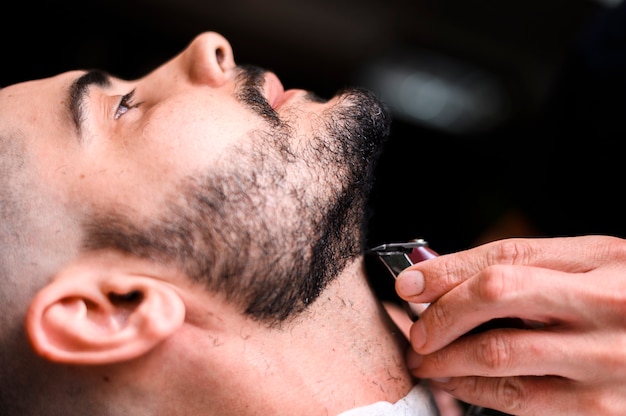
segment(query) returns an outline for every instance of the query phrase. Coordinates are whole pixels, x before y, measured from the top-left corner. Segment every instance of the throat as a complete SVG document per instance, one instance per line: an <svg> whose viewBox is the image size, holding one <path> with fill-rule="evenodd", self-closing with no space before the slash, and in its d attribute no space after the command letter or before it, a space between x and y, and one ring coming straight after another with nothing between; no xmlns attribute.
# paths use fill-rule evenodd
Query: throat
<svg viewBox="0 0 626 416"><path fill-rule="evenodd" d="M404 357L408 342L402 331L396 326L370 288L360 266L343 275L329 286L325 292L311 307L289 333L294 354L287 353L285 362L293 365L289 371L305 391L299 397L324 398L320 404L336 403L339 411L380 401L396 402L406 395L416 382L406 368Z"/></svg>

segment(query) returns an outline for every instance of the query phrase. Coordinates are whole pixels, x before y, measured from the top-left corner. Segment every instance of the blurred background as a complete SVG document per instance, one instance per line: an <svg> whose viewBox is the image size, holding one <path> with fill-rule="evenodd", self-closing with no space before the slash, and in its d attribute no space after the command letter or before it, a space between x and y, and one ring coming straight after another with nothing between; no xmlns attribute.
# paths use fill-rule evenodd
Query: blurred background
<svg viewBox="0 0 626 416"><path fill-rule="evenodd" d="M464 249L484 241L511 236L601 233L625 236L621 143L626 122L626 11L620 0L274 0L270 1L234 0L215 2L196 0L62 0L15 2L3 12L1 85L48 76L71 69L100 67L126 79L139 76L181 51L199 31L216 30L231 40L238 63L256 63L275 71L287 87L307 88L327 97L345 85L360 85L376 91L390 107L394 121L392 138L378 168L379 180L372 201L370 245L424 237L438 253Z"/></svg>

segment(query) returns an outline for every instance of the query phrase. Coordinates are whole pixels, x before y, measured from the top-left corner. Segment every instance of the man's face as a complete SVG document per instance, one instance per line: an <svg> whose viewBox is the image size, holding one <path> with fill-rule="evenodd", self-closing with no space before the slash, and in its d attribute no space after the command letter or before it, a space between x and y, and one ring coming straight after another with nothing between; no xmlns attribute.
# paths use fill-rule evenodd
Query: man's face
<svg viewBox="0 0 626 416"><path fill-rule="evenodd" d="M191 277L224 294L251 315L263 319L281 320L310 303L348 260L361 250L363 211L371 182L371 170L388 128L387 117L381 104L369 94L356 91L342 94L324 102L301 90L285 91L275 75L252 68L237 68L228 42L213 32L198 36L181 54L139 80L124 81L99 72L68 72L52 78L14 85L0 90L0 130L25 140L27 164L52 205L75 219L85 233L83 242L86 249L114 249L164 262L176 262Z"/></svg>

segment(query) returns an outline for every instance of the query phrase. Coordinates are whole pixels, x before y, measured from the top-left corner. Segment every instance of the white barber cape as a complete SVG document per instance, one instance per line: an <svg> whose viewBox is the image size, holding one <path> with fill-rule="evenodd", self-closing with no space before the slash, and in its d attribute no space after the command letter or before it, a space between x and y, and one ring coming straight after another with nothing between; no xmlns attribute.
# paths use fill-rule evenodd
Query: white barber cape
<svg viewBox="0 0 626 416"><path fill-rule="evenodd" d="M385 416L389 415L408 416L440 416L435 402L428 388L423 383L419 383L411 390L408 395L395 403L383 402L379 402L369 405L352 409L341 413L337 416Z"/></svg>

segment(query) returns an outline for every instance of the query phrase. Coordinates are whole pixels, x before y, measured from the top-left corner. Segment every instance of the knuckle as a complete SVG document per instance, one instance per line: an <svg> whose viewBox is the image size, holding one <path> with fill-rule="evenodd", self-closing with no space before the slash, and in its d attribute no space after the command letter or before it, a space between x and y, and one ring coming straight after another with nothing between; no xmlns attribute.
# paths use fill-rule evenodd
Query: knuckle
<svg viewBox="0 0 626 416"><path fill-rule="evenodd" d="M440 350L427 356L428 363L432 370L433 374L445 374L450 369L451 355L448 348L444 348Z"/></svg>
<svg viewBox="0 0 626 416"><path fill-rule="evenodd" d="M478 352L479 355L478 360L483 363L490 376L493 372L500 373L504 370L510 369L512 365L512 357L511 344L507 338L495 332L484 335L479 345L480 348Z"/></svg>
<svg viewBox="0 0 626 416"><path fill-rule="evenodd" d="M528 268L522 267L511 267L520 264L527 264L531 263L533 255L533 250L527 242L522 242L519 240L505 240L494 245L490 250L491 254L490 265L483 269L472 281L469 287L473 296L485 306L503 304L508 300L515 298L528 282L527 276Z"/></svg>
<svg viewBox="0 0 626 416"><path fill-rule="evenodd" d="M463 260L456 257L452 257L451 261L442 262L441 268L436 275L438 276L438 282L445 287L453 287L460 283L458 280L460 275L459 270L463 270L466 266Z"/></svg>
<svg viewBox="0 0 626 416"><path fill-rule="evenodd" d="M450 324L449 312L445 304L441 303L435 303L425 310L429 311L428 317L429 317L433 326L437 328L447 328Z"/></svg>
<svg viewBox="0 0 626 416"><path fill-rule="evenodd" d="M491 266L485 270L481 278L476 280L475 290L477 298L485 302L491 303L502 299L508 292L508 277L505 272L504 268L497 266Z"/></svg>
<svg viewBox="0 0 626 416"><path fill-rule="evenodd" d="M464 280L464 274L462 271L466 269L467 266L462 259L452 256L443 261L428 262L428 276L426 276L427 280L429 276L437 276L428 281L427 288L436 294L440 294L447 291L451 288L456 286Z"/></svg>
<svg viewBox="0 0 626 416"><path fill-rule="evenodd" d="M578 405L580 409L590 412L589 414L609 415L623 415L624 409L624 403L622 397L616 397L616 395L611 393L607 394L595 391L593 394L583 394Z"/></svg>
<svg viewBox="0 0 626 416"><path fill-rule="evenodd" d="M609 338L600 344L593 348L593 354L591 357L595 364L594 368L585 372L584 379L589 381L598 382L610 378L618 382L623 376L623 371L626 370L626 336L621 335Z"/></svg>
<svg viewBox="0 0 626 416"><path fill-rule="evenodd" d="M604 258L622 260L626 255L626 242L622 239L617 237L605 236L599 236L590 246L596 249L600 259Z"/></svg>
<svg viewBox="0 0 626 416"><path fill-rule="evenodd" d="M508 377L497 380L495 392L497 402L501 404L501 407L504 412L514 414L519 414L524 411L524 407L527 402L524 391L520 382L517 378Z"/></svg>
<svg viewBox="0 0 626 416"><path fill-rule="evenodd" d="M506 264L511 265L528 263L528 260L532 257L533 247L526 241L522 239L506 239L495 243L491 246L487 253L489 264Z"/></svg>
<svg viewBox="0 0 626 416"><path fill-rule="evenodd" d="M516 377L497 378L471 377L467 377L462 379L460 387L472 402L478 402L487 404L487 406L509 414L516 415L526 414L529 409L527 400L529 395L524 390L523 384L520 379Z"/></svg>

